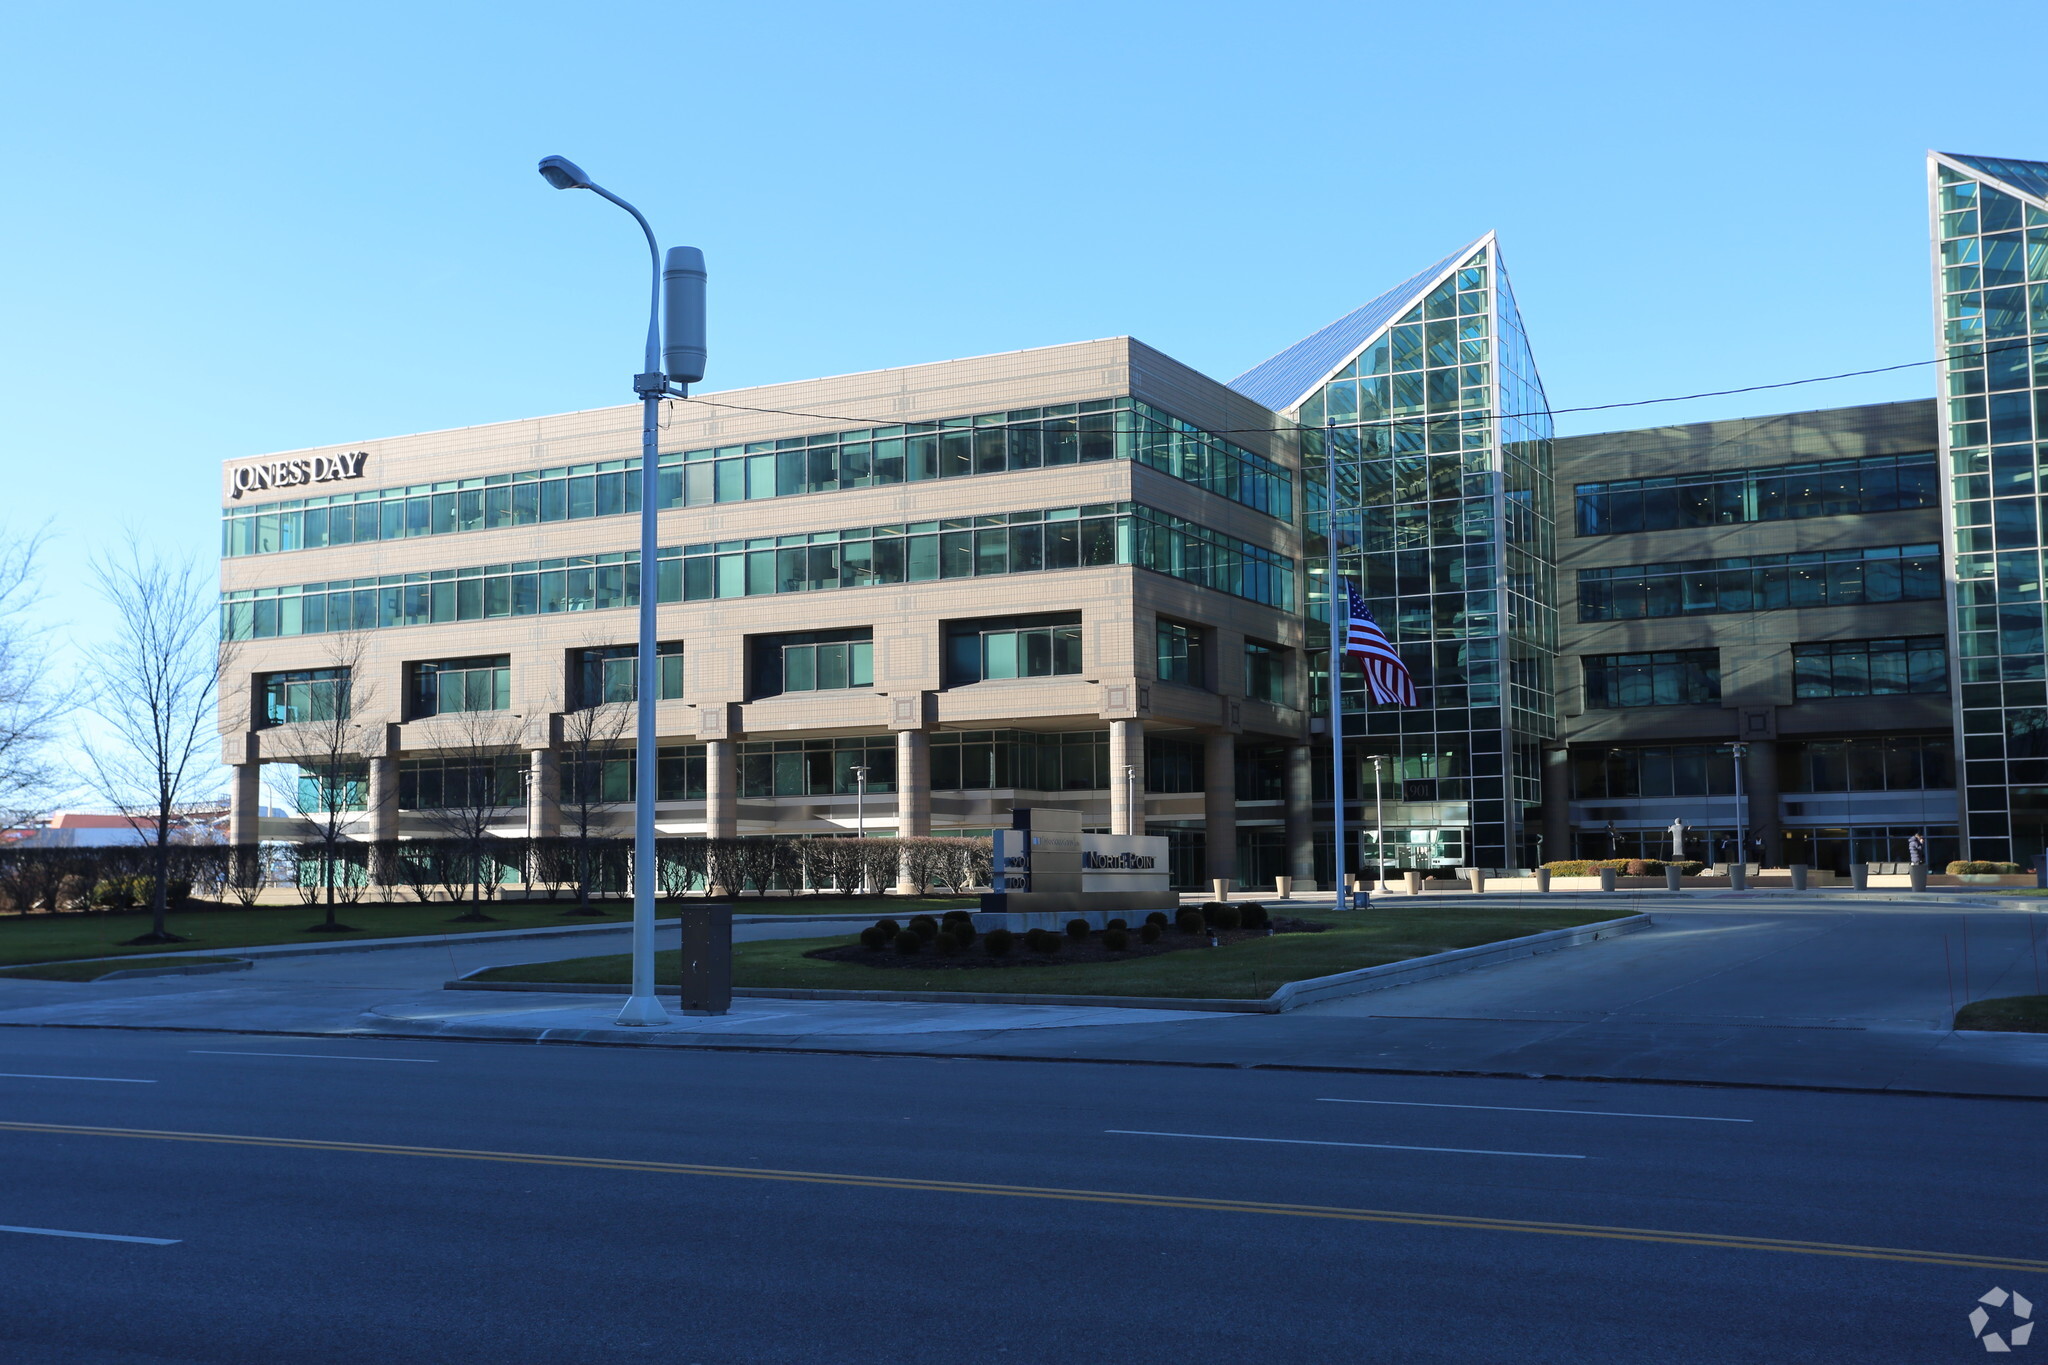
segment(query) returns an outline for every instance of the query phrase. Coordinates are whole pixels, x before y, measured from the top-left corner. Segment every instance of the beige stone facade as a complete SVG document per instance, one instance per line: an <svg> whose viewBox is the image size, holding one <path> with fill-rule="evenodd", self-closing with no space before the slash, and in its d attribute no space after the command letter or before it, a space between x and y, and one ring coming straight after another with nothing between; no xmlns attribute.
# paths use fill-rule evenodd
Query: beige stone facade
<svg viewBox="0 0 2048 1365"><path fill-rule="evenodd" d="M1006 823L1010 805L1043 802L1079 807L1088 826L1127 831L1132 824L1123 782L1090 790L930 789L930 740L954 731L1103 732L1113 771L1144 768L1145 736L1178 738L1203 752L1210 777L1201 790L1144 792L1140 822L1207 824L1207 873L1234 877L1236 800L1225 803L1239 742L1298 747L1305 742L1303 623L1293 604L1269 605L1129 563L668 603L659 608L659 638L683 643L683 696L657 704L661 743L706 746L706 797L662 803L657 821L664 832L826 832L853 826L855 797L843 792L766 796L742 789L737 748L762 741L867 736L894 745L899 790L867 796L863 819L872 831L974 830ZM320 750L319 725L260 724L255 699L266 675L333 666L337 650L351 651L370 798L357 832L380 837L425 832L423 816L391 799L398 763L474 749L477 730L464 716L409 716L410 667L424 660L509 655L510 696L494 734L525 757L526 805L499 813L504 832L552 833L558 826L564 715L575 705L573 652L634 643L635 612L622 607L241 640L234 648L234 685L222 715L225 758L236 766L236 832L254 837L259 764L286 765ZM1131 339L1114 339L721 393L664 405L663 453L1130 397L1295 470L1295 454L1271 412ZM663 510L658 516L663 547L1101 504L1136 503L1299 561L1299 491L1292 519L1277 518L1127 458ZM626 406L227 461L222 474L222 507L265 506L358 489L432 486L529 470L638 459L641 410ZM223 558L223 593L637 550L639 516L625 514ZM955 683L944 668L944 622L1079 612L1083 663L1079 674ZM871 628L873 686L765 695L750 676L749 641L761 635ZM1155 620L1162 616L1201 628L1208 665L1201 687L1162 682L1156 676ZM1245 806L1243 816L1289 830L1291 862L1307 864L1306 765L1290 761L1287 799ZM1283 650L1289 688L1280 704L1247 696L1245 641ZM240 470L268 465L270 487Z"/></svg>

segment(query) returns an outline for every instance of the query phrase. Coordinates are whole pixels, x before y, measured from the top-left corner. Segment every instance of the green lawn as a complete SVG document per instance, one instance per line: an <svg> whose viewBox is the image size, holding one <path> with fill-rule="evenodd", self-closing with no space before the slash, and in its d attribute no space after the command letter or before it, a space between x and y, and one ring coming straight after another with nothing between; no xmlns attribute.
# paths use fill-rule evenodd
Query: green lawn
<svg viewBox="0 0 2048 1365"><path fill-rule="evenodd" d="M113 972L164 966L184 967L233 963L241 959L225 957L187 957L170 958L142 956L108 961L84 962L58 962L0 969L0 977L12 977L68 981L91 981Z"/></svg>
<svg viewBox="0 0 2048 1365"><path fill-rule="evenodd" d="M147 911L0 916L0 965L95 957L303 943L624 922L631 917L627 903L601 900L602 918L569 914L569 903L510 902L488 905L489 923L450 922L464 907L440 903L364 904L337 908L337 918L356 932L336 934L306 932L325 918L322 909L296 905L247 908L196 902L168 913L168 929L190 941L182 944L125 946L124 941L149 932L152 919ZM732 902L736 913L842 913L899 917L977 905L975 901L953 898L770 897L760 900L750 896ZM683 902L659 902L656 914L669 917Z"/></svg>
<svg viewBox="0 0 2048 1365"><path fill-rule="evenodd" d="M852 936L742 943L735 946L736 986L870 990L1090 994L1121 996L1262 998L1284 983L1605 919L1600 913L1562 907L1555 909L1439 909L1326 917L1335 927L1321 934L1292 934L1246 940L1218 949L1196 948L1124 961L979 970L886 968L805 958L806 951L851 941ZM629 982L630 958L620 955L497 968L477 978L489 980L623 984ZM657 954L657 980L673 984L680 970L679 953Z"/></svg>
<svg viewBox="0 0 2048 1365"><path fill-rule="evenodd" d="M1955 1028L1963 1030L2002 1031L2048 1033L2048 995L2029 995L1975 1001L1957 1012Z"/></svg>

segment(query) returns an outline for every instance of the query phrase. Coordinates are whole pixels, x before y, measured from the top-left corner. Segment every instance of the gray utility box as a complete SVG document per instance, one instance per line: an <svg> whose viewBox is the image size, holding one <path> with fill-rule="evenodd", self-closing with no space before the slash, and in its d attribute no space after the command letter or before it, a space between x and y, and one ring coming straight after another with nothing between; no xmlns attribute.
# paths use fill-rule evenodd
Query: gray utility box
<svg viewBox="0 0 2048 1365"><path fill-rule="evenodd" d="M686 1014L723 1014L729 1011L732 998L733 972L732 939L732 906L726 902L684 904L680 911L682 937L681 952L680 1006Z"/></svg>

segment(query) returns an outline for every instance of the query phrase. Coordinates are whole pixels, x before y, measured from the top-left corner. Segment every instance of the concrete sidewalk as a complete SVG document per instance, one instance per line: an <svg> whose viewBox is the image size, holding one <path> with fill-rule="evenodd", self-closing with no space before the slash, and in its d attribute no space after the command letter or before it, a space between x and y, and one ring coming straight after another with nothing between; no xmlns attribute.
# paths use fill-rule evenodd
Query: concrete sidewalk
<svg viewBox="0 0 2048 1365"><path fill-rule="evenodd" d="M468 994L439 990L440 983L474 967L624 950L625 931L554 941L448 942L369 953L277 958L230 977L179 977L103 983L0 981L0 1026L107 1027L610 1043L630 1046L786 1049L1195 1065L1514 1075L2048 1098L2048 1035L1949 1033L1952 1001L2037 992L2048 961L2048 927L2037 902L1978 907L1742 900L1732 901L1691 900L1683 910L1654 907L1657 927L1629 937L1269 1016L1096 1007L748 1000L718 1019L682 1019L660 1029L613 1028L614 1002L588 996ZM814 926L753 924L747 934L816 932ZM1619 895L1595 897L1602 911L1633 908Z"/></svg>

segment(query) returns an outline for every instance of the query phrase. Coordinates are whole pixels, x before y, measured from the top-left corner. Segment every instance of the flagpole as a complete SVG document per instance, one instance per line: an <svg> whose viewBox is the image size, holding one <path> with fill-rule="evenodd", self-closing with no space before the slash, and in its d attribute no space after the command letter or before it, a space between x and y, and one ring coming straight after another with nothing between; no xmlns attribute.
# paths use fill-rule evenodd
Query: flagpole
<svg viewBox="0 0 2048 1365"><path fill-rule="evenodd" d="M1329 673L1329 730L1332 747L1333 837L1335 904L1340 911L1351 907L1346 894L1345 800L1341 676L1344 647L1339 620L1340 591L1335 466L1334 426L1326 420L1324 450L1326 473L1326 538L1329 561L1329 580L1326 594L1330 635Z"/></svg>

